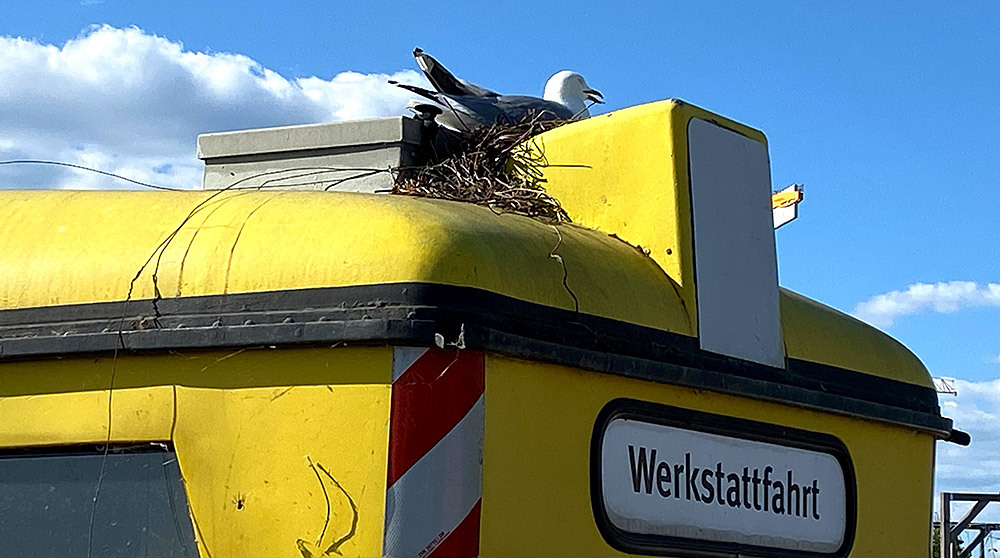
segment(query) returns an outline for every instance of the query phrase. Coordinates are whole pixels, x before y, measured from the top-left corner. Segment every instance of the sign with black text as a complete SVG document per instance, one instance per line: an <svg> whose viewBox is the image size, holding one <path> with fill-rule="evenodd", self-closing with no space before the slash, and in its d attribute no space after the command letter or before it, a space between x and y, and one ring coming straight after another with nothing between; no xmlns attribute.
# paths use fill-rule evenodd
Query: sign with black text
<svg viewBox="0 0 1000 558"><path fill-rule="evenodd" d="M846 448L831 436L659 405L621 400L602 413L595 431L592 472L596 477L595 511L606 523L601 531L609 531L626 550L675 549L731 550L753 554L781 556L845 556L854 534L854 480Z"/></svg>

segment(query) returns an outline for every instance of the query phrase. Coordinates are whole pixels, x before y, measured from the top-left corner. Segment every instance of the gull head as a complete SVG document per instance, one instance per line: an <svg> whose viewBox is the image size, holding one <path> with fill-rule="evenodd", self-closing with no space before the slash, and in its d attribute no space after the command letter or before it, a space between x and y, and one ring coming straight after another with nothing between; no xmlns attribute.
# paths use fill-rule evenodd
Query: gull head
<svg viewBox="0 0 1000 558"><path fill-rule="evenodd" d="M546 83L543 96L547 100L557 102L569 108L579 118L590 116L586 102L603 103L603 95L598 91L591 88L580 74L567 70L563 70L553 75Z"/></svg>

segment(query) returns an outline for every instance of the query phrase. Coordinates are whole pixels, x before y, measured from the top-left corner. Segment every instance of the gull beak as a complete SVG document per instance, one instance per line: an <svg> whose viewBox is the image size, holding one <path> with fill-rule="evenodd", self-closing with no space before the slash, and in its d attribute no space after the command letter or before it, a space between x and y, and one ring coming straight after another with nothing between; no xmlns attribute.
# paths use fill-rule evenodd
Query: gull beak
<svg viewBox="0 0 1000 558"><path fill-rule="evenodd" d="M598 91L593 89L586 89L582 91L586 96L585 98L595 103L602 104L604 103L603 99L603 95Z"/></svg>

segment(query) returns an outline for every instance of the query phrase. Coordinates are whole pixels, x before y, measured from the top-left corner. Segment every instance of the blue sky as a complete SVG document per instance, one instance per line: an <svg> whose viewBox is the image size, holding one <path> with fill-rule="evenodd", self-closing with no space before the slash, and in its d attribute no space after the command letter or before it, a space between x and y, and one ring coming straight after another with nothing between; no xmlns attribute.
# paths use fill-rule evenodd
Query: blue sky
<svg viewBox="0 0 1000 558"><path fill-rule="evenodd" d="M461 76L502 92L539 94L547 77L561 68L575 69L606 96L605 111L675 96L761 129L769 136L774 186L804 182L806 195L799 220L778 231L781 284L880 325L916 352L936 376L950 376L1000 391L1000 291L990 291L989 283L1000 283L997 242L1000 237L1000 70L1000 4L910 2L900 11L894 3L661 2L603 3L488 2L421 3L244 2L233 6L201 2L154 3L86 0L73 2L19 3L4 7L0 35L61 48L67 41L87 36L91 25L141 29L88 67L95 72L156 35L183 52L243 55L255 75L270 70L284 93L268 97L252 82L241 96L239 79L197 90L185 99L157 99L156 77L161 68L144 60L172 60L175 54L136 55L126 73L105 81L66 80L66 87L37 90L30 84L10 85L6 99L54 97L61 107L79 101L64 130L40 109L29 115L0 116L0 129L22 127L21 136L0 137L0 158L29 155L74 156L80 161L168 180L192 180L198 169L188 164L196 132L383 114L396 108L397 98L358 90L346 70L372 77L365 87L380 88L386 76L417 68L409 52L420 45ZM152 148L126 161L109 137L90 137L82 113L124 130L130 113L144 116L127 130ZM0 175L6 186L25 187L63 176L9 171ZM1000 415L1000 395L965 402L969 411ZM26 55L23 69L0 60L0 77L8 79L38 70ZM986 483L949 477L948 483L968 491ZM358 99L328 108L322 101L351 95ZM80 85L70 101L57 96ZM859 305L885 294L862 311ZM175 159L158 158L157 153L174 153Z"/></svg>
<svg viewBox="0 0 1000 558"><path fill-rule="evenodd" d="M330 78L339 72L388 73L415 68L409 51L418 44L466 78L505 92L538 93L548 75L565 67L581 72L608 98L607 110L675 96L762 129L769 136L775 186L804 182L807 194L801 219L778 234L782 284L847 311L868 297L919 282L964 280L982 283L1000 280L994 240L1000 236L1000 157L997 152L1000 31L999 5L964 6L957 3L912 3L905 11L863 3L673 3L661 2L573 4L522 2L489 3L407 3L253 2L222 6L215 3L175 2L167 10L150 3L87 0L83 2L20 3L0 20L0 33L59 45L93 24L134 26L177 42L192 51L241 53L284 76ZM999 323L1000 310L993 308L946 318L904 318L891 330L926 360L935 374L984 379L1000 376L1000 364L986 362L1000 354L1000 339L989 335L989 323ZM963 337L964 351L944 353L940 338Z"/></svg>

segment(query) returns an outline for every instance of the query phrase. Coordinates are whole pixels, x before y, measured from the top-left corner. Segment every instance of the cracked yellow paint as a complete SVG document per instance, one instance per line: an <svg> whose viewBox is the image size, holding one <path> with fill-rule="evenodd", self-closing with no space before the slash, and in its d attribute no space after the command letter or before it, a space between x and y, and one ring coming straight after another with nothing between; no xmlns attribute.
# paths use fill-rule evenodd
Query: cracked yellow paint
<svg viewBox="0 0 1000 558"><path fill-rule="evenodd" d="M552 166L545 171L549 187L578 223L556 227L518 215L497 215L479 206L438 200L323 192L130 192L0 191L0 238L6 239L0 272L0 310L111 301L152 298L157 290L166 297L277 291L301 288L419 282L475 287L543 305L590 314L689 335L696 334L685 131L690 117L707 118L764 141L758 132L680 102L669 101L603 115L548 132L538 140ZM215 558L252 556L297 557L332 547L347 557L382 555L392 349L353 347L213 351L9 361L0 366L0 447L173 440L203 553ZM589 501L589 441L596 411L610 399L626 396L831 433L843 439L856 459L859 488L859 528L855 556L926 555L923 535L900 539L898 533L924 533L929 515L933 438L906 429L758 401L488 355L481 555L486 556L617 556L596 531ZM889 337L831 309L787 291L781 291L781 310L787 355L920 385L931 386L927 371L912 354ZM346 496L342 498L317 479L319 464ZM109 386L115 376L108 436ZM649 249L649 258L621 240ZM897 465L906 475L886 476Z"/></svg>
<svg viewBox="0 0 1000 558"><path fill-rule="evenodd" d="M115 365L112 358L77 358L6 363L0 370L0 447L104 443L107 438L108 393L111 371L115 368L111 438L112 442L159 441L173 440L189 500L202 555L216 558L254 556L301 558L297 540L316 541L324 526L343 557L380 556L384 513L390 394L391 347L332 349L267 349L147 356L121 356ZM324 492L309 461L319 463L343 489L342 494ZM350 502L357 505L356 519Z"/></svg>
<svg viewBox="0 0 1000 558"><path fill-rule="evenodd" d="M341 555L340 547L356 535L359 516L357 507L349 492L337 480L329 470L320 463L315 463L307 456L309 466L315 473L327 506L327 511L323 526L315 541L302 539L296 541L297 547L304 558L317 558L334 554ZM344 525L349 517L350 527Z"/></svg>
<svg viewBox="0 0 1000 558"><path fill-rule="evenodd" d="M697 329L687 152L687 123L693 118L708 120L766 144L766 137L759 131L681 101L669 100L620 110L563 126L540 135L533 144L544 152L546 186L576 222L554 226L519 215L498 214L467 203L399 196L300 191L124 192L0 191L0 239L6 238L0 274L0 310L66 304L124 300L132 286L132 299L154 298L154 271L161 296L169 297L277 291L290 289L417 282L475 287L551 307L578 311L695 337ZM933 386L927 370L910 351L883 333L823 305L782 289L779 296L786 355L927 387ZM649 251L648 258L626 242Z"/></svg>
<svg viewBox="0 0 1000 558"><path fill-rule="evenodd" d="M0 191L0 238L18 238L22 241L5 244L4 265L0 267L0 309L125 300L133 276L152 258L134 285L132 299L152 298L155 294L152 277L156 265L160 293L166 297L405 282L422 282L477 287L532 302L572 310L575 303L563 284L563 267L549 255L560 239L548 224L513 214L498 215L485 208L463 203L405 197L337 192L227 192L212 194L201 192L114 192ZM558 250L569 272L569 286L580 299L580 311L683 333L691 333L679 301L662 293L671 291L670 281L655 263L614 238L573 225L560 225L562 242Z"/></svg>
<svg viewBox="0 0 1000 558"><path fill-rule="evenodd" d="M695 336L697 323L688 160L687 131L691 118L707 120L767 145L764 133L680 100L669 100L623 109L553 129L532 140L532 146L541 151L548 166L540 169L547 181L546 190L558 199L575 223L617 236L635 246L641 246L669 277L664 286L672 289L671 296L683 306L684 328L672 330ZM841 367L932 388L929 372L911 352L886 334L843 314L783 288L779 293L782 326L787 356Z"/></svg>

